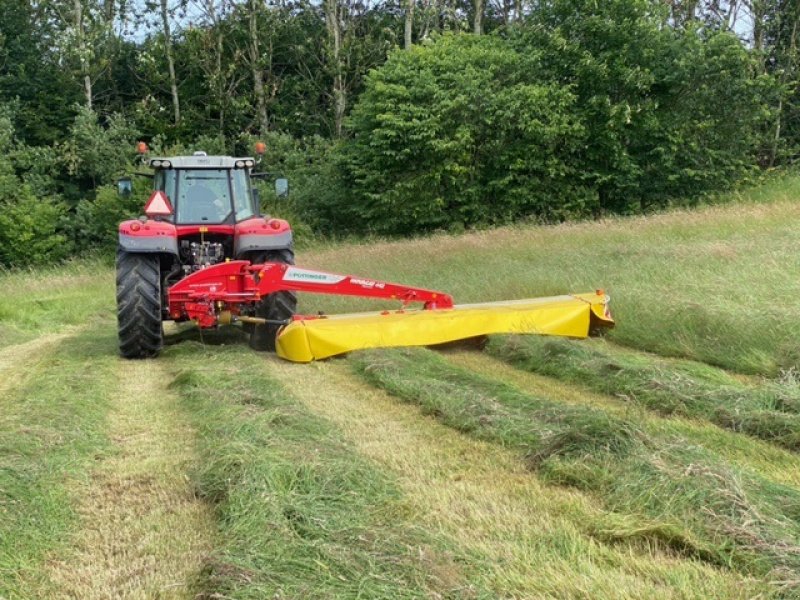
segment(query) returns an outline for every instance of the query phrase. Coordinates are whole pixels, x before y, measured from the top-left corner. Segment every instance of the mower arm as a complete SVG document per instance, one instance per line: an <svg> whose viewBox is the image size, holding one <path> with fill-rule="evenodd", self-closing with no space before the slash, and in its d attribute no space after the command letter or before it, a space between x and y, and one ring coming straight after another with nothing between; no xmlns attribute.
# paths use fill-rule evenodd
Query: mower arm
<svg viewBox="0 0 800 600"><path fill-rule="evenodd" d="M218 321L217 309L223 304L236 313L235 307L260 301L264 296L281 291L303 292L398 300L404 307L413 302L423 302L423 308L428 310L453 308L452 296L441 292L369 279L305 269L281 263L252 264L248 261L239 260L222 263L199 270L182 279L168 290L170 319L193 319L202 327L214 327Z"/></svg>
<svg viewBox="0 0 800 600"><path fill-rule="evenodd" d="M398 300L405 306L413 302L422 302L425 309L435 309L452 308L453 300L451 296L442 292L369 279L305 269L279 263L268 263L260 265L254 265L249 268L260 294L264 295L280 291L291 291Z"/></svg>

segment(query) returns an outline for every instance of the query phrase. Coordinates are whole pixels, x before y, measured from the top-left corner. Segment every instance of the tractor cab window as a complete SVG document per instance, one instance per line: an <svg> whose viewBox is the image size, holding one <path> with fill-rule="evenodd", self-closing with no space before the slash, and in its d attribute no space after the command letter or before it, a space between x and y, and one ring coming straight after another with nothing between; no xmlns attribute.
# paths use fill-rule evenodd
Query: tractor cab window
<svg viewBox="0 0 800 600"><path fill-rule="evenodd" d="M176 211L175 222L181 224L219 224L230 221L232 211L235 211L235 220L240 221L253 217L257 212L254 206L247 171L243 169L162 169L155 172L155 189L165 192ZM166 220L174 221L171 217Z"/></svg>
<svg viewBox="0 0 800 600"><path fill-rule="evenodd" d="M254 209L251 192L249 185L249 178L245 170L241 169L231 171L233 193L234 195L234 206L236 214L236 220L241 221L253 217L256 213Z"/></svg>
<svg viewBox="0 0 800 600"><path fill-rule="evenodd" d="M154 185L154 189L162 191L166 194L170 202L174 206L176 195L176 186L177 182L176 171L171 169L167 169L163 170L157 170L155 174ZM172 222L173 218L174 217L170 216L165 219Z"/></svg>
<svg viewBox="0 0 800 600"><path fill-rule="evenodd" d="M228 170L220 169L181 169L177 171L177 192L175 200L176 210L176 222L183 224L220 224L228 220L232 212L232 208Z"/></svg>

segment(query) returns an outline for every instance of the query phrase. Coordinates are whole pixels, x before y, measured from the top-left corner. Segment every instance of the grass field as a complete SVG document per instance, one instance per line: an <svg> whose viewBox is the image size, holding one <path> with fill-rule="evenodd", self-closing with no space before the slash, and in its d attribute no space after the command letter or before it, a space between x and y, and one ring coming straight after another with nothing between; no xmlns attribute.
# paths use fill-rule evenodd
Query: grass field
<svg viewBox="0 0 800 600"><path fill-rule="evenodd" d="M460 302L528 297L605 288L619 325L602 340L576 341L498 335L482 350L376 350L310 365L294 365L249 350L238 329L203 334L167 326L167 347L157 360L127 362L117 358L113 270L102 262L82 261L47 269L0 275L0 598L541 598L800 598L800 282L800 201L800 177L784 177L717 206L644 217L548 227L523 226L418 240L318 246L300 253L298 264L447 290ZM343 311L375 306L363 300L302 297L301 310Z"/></svg>

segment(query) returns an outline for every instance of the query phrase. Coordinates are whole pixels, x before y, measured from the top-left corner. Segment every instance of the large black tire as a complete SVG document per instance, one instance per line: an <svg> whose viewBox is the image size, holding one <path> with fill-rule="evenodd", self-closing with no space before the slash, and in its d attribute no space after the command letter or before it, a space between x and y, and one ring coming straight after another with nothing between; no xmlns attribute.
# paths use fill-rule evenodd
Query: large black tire
<svg viewBox="0 0 800 600"><path fill-rule="evenodd" d="M284 321L292 317L296 312L297 301L295 293L283 291L270 294L263 298L256 308L256 316L267 319ZM250 337L250 347L259 351L275 351L276 338L281 326L276 324L266 324L253 327ZM276 262L290 265L294 265L294 253L290 248L259 253L251 258L252 263Z"/></svg>
<svg viewBox="0 0 800 600"><path fill-rule="evenodd" d="M163 341L161 309L161 289L159 256L150 254L139 254L119 251L117 255L116 272L116 288L119 346L120 354L125 358L131 359L155 357L161 349Z"/></svg>

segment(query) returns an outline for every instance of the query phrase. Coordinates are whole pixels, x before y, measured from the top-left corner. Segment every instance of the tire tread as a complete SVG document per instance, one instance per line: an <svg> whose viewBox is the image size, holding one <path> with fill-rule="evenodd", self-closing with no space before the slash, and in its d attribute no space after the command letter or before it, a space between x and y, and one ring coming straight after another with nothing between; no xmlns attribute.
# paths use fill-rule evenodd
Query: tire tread
<svg viewBox="0 0 800 600"><path fill-rule="evenodd" d="M154 255L130 253L120 250L117 255L116 276L116 289L119 347L120 355L130 359L154 357L160 352L163 343L161 309L161 290L159 257Z"/></svg>

